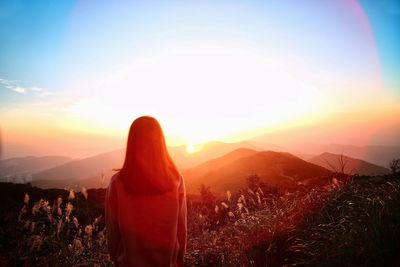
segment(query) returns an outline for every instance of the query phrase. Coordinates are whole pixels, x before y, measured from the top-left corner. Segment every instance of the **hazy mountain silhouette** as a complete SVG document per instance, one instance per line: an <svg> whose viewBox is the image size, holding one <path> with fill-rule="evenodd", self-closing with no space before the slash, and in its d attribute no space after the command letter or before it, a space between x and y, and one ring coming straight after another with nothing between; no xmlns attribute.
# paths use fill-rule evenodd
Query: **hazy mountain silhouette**
<svg viewBox="0 0 400 267"><path fill-rule="evenodd" d="M46 169L61 165L67 162L73 160L69 157L57 156L47 156L41 157L29 156L27 157L18 157L2 160L0 162L0 175L5 176L21 174L31 174Z"/></svg>
<svg viewBox="0 0 400 267"><path fill-rule="evenodd" d="M245 185L247 177L252 174L258 174L262 181L266 182L271 185L286 188L297 186L297 183L309 179L325 176L331 174L329 170L311 163L303 160L289 153L268 151L258 152L244 150L236 150L224 156L205 163L184 172L188 193L198 193L198 189L201 183L211 187L214 192L224 192L227 190L237 190Z"/></svg>
<svg viewBox="0 0 400 267"><path fill-rule="evenodd" d="M381 166L385 167L389 165L390 161L396 158L400 158L400 146L379 146L375 145L367 146L358 146L335 144L331 144L327 145L311 145L306 147L310 150L306 153L311 153L320 154L326 152L337 154L344 154L350 157L363 160Z"/></svg>
<svg viewBox="0 0 400 267"><path fill-rule="evenodd" d="M211 141L199 146L199 150L195 153L191 154L187 153L186 146L182 145L183 146L169 147L168 149L175 163L180 170L182 170L196 166L211 159L219 157L224 155L236 149L241 148L246 148L256 150L261 150L260 148L250 142L246 142L228 143L216 141Z"/></svg>
<svg viewBox="0 0 400 267"><path fill-rule="evenodd" d="M72 161L62 165L33 174L33 184L43 188L56 187L60 188L76 186L84 186L90 188L94 187L107 186L110 178L116 172L112 169L121 167L123 163L125 149L121 149L110 152L101 154L83 159ZM249 143L244 142L238 143L209 142L203 145L198 152L191 154L186 153L186 146L170 147L168 148L171 155L180 170L183 170L191 166L199 164L227 153L241 146L254 147ZM104 181L101 179L104 174Z"/></svg>
<svg viewBox="0 0 400 267"><path fill-rule="evenodd" d="M63 165L48 169L33 175L33 184L39 186L39 180L41 184L45 183L49 185L48 187L52 187L50 182L43 182L46 180L54 182L58 184L62 181L74 184L77 181L90 178L91 177L98 177L99 181L100 181L102 173L109 177L113 170L111 169L121 167L123 162L123 150L119 149L111 152L101 154L87 158L78 160L74 160Z"/></svg>
<svg viewBox="0 0 400 267"><path fill-rule="evenodd" d="M386 174L390 173L390 170L380 166L362 160L349 157L343 155L343 161L346 165L345 164L344 172L348 174L373 175L379 175ZM326 152L307 160L310 162L325 168L332 171L339 171L341 166L340 161L341 155Z"/></svg>

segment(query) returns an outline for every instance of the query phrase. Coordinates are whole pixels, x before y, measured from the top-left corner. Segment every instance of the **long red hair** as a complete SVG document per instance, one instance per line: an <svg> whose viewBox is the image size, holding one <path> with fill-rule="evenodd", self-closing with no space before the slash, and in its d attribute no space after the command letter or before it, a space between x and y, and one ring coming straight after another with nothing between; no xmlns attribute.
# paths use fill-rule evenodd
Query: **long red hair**
<svg viewBox="0 0 400 267"><path fill-rule="evenodd" d="M161 194L171 190L176 185L179 178L179 173L168 152L163 132L161 126L155 118L147 116L143 116L136 119L132 124L129 131L124 164L120 171L120 176L125 188L129 193L136 194Z"/></svg>

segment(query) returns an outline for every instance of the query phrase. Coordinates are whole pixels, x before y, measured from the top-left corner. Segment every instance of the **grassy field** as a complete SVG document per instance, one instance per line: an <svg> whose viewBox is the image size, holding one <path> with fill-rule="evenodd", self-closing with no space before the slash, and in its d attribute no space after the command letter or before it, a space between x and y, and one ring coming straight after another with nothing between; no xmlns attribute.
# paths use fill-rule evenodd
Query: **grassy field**
<svg viewBox="0 0 400 267"><path fill-rule="evenodd" d="M247 188L221 196L215 196L207 187L203 188L201 196L188 196L188 250L185 257L186 266L399 266L400 236L400 178L395 176L375 177L361 177L332 178L328 183L310 188L300 187L297 191L285 192L263 185L252 184ZM105 189L89 190L77 193L56 189L44 190L26 185L0 184L0 191L0 265L47 266L112 266L107 253L103 212Z"/></svg>

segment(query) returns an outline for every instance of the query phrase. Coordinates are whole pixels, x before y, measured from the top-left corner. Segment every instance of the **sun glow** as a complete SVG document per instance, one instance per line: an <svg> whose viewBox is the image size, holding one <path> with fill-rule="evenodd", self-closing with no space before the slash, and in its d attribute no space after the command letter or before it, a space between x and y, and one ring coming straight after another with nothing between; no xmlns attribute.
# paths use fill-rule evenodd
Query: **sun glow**
<svg viewBox="0 0 400 267"><path fill-rule="evenodd" d="M197 143L199 144L197 144L190 143L186 145L186 152L189 154L193 154L198 152L202 150L203 148L203 144Z"/></svg>
<svg viewBox="0 0 400 267"><path fill-rule="evenodd" d="M0 72L1 128L3 136L10 145L3 145L3 155L10 155L8 151L27 151L35 142L38 152L43 147L61 147L59 154L80 149L78 156L104 150L99 147L123 146L129 127L135 118L144 115L154 116L161 124L169 146L186 146L187 156L201 150L201 144L211 140L234 142L251 139L261 134L275 132L321 121L330 114L363 110L386 110L385 106L398 106L398 83L383 87L381 79L397 73L397 69L381 73L385 54L377 44L394 44L397 40L377 42L374 38L381 35L374 32L359 3L364 1L318 1L306 8L300 3L265 4L261 1L182 1L168 1L160 5L128 1L114 5L101 5L92 1L77 1L77 5L68 12L63 8L56 8L64 15L50 16L56 23L42 21L43 14L55 14L38 9L20 8L30 16L11 16L3 19L10 20L10 25L19 25L21 19L33 27L20 27L7 32L4 44L8 51ZM24 46L31 38L35 39L32 52ZM25 42L15 42L14 34L26 38ZM336 128L341 123L338 119L326 127ZM115 140L112 146L103 138ZM368 117L365 111L359 118ZM385 138L380 137L383 143L388 143ZM47 153L57 153L46 148ZM32 20L34 15L41 19Z"/></svg>
<svg viewBox="0 0 400 267"><path fill-rule="evenodd" d="M186 146L186 152L189 154L193 154L195 152L195 148L194 145L189 144L189 145Z"/></svg>
<svg viewBox="0 0 400 267"><path fill-rule="evenodd" d="M216 43L210 42L193 43L165 48L157 53L145 54L134 60L124 67L104 77L101 86L96 94L95 99L90 95L72 104L66 111L80 120L84 120L105 128L126 129L135 117L142 115L152 115L159 119L165 129L166 134L175 136L188 140L184 143L199 143L217 139L223 139L247 130L281 123L314 111L324 104L324 100L317 86L297 77L304 67L301 62L282 58L284 55L270 55L259 48L243 43ZM285 65L279 62L290 62Z"/></svg>

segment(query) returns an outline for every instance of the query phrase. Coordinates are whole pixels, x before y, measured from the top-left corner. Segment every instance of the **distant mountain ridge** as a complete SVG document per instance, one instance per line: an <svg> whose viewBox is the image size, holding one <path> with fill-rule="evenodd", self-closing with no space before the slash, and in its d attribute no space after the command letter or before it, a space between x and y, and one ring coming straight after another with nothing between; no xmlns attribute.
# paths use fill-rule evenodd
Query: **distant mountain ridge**
<svg viewBox="0 0 400 267"><path fill-rule="evenodd" d="M42 171L33 175L33 184L39 186L45 184L50 186L54 181L54 184L67 183L67 185L79 183L81 181L93 177L98 177L98 183L97 187L100 187L101 176L103 175L108 177L113 173L112 168L118 168L122 166L124 157L123 149L117 150L78 160L74 160L59 166ZM104 185L107 186L108 182Z"/></svg>
<svg viewBox="0 0 400 267"><path fill-rule="evenodd" d="M65 164L39 172L34 174L32 184L45 188L54 187L69 187L78 185L90 188L95 187L95 188L107 186L110 178L115 173L112 169L122 167L125 154L124 148L117 150L78 160L74 160ZM177 166L181 171L209 160L223 155L242 146L256 148L249 143L244 142L236 143L226 143L214 141L202 145L201 149L197 152L192 154L187 153L186 146L172 147L168 148L170 154Z"/></svg>
<svg viewBox="0 0 400 267"><path fill-rule="evenodd" d="M306 153L318 155L326 152L334 154L344 154L349 157L357 159L363 160L370 163L385 167L389 165L390 161L397 158L400 158L400 146L387 146L381 145L355 146L351 145L333 144L305 144L293 150L297 153Z"/></svg>
<svg viewBox="0 0 400 267"><path fill-rule="evenodd" d="M314 168L309 165L303 166L305 163L318 165L318 167L330 168L319 161L312 162L310 154L299 154L305 161L291 154L284 152L264 151L263 147L275 147L281 151L285 149L266 143L259 143L255 145L249 142L227 143L215 141L199 145L199 150L191 154L187 152L186 146L168 147L170 154L180 171L185 174L185 178L194 177L192 181L197 187L202 179L206 185L211 180L210 176L220 181L211 183L221 190L224 182L228 186L237 186L236 182L231 184L227 180L229 175L235 181L244 178L252 173L261 173L265 179L274 184L285 186L292 186L296 180L309 179L312 175L301 176L303 171L307 174L313 173ZM56 187L61 188L75 186L84 186L88 188L106 187L110 178L114 173L113 168L120 168L123 164L125 149L119 149L113 151L78 160L72 160L67 157L59 157L61 161L55 162L54 164L35 166L29 169L32 174L32 183L43 188ZM364 166L359 173L369 175L382 174L388 172L386 168L372 163L360 160L357 166ZM375 158L379 158L379 154L385 159L397 154L397 147L392 147L388 153L385 147ZM16 159L0 160L0 173L6 170L15 171L11 169L4 168L4 162L11 162ZM311 146L303 153L312 153L325 146ZM273 157L285 158L288 163L275 163ZM300 168L292 171L291 164ZM319 170L317 173L323 175L327 172ZM253 161L244 159L254 156ZM344 146L333 146L337 150ZM259 165L254 165L254 162L259 162ZM222 177L216 178L217 174ZM27 157L28 159L38 157ZM271 156L267 157L268 152ZM364 172L365 167L368 171Z"/></svg>
<svg viewBox="0 0 400 267"><path fill-rule="evenodd" d="M23 174L32 174L39 171L61 165L73 159L62 156L46 156L42 157L30 156L25 157L17 157L8 159L0 160L0 175L3 176Z"/></svg>
<svg viewBox="0 0 400 267"><path fill-rule="evenodd" d="M226 154L236 149L245 148L255 150L261 150L259 147L249 142L228 143L216 141L213 141L198 145L199 151L191 154L187 153L185 145L174 147L169 147L168 149L170 154L178 168L182 170L190 168L198 165L211 159L217 158Z"/></svg>
<svg viewBox="0 0 400 267"><path fill-rule="evenodd" d="M343 155L343 164L345 164L344 168L344 172L348 174L352 174L369 175L369 176L376 175L381 175L390 173L390 170L381 166L379 166L363 160L350 157ZM325 168L332 171L339 171L341 166L340 165L340 161L341 155L326 152L307 160L310 162Z"/></svg>
<svg viewBox="0 0 400 267"><path fill-rule="evenodd" d="M326 176L332 174L329 170L311 163L305 161L289 153L285 152L264 151L260 152L235 150L229 154L198 166L183 172L189 193L196 193L200 185L204 184L211 187L214 191L222 193L228 190L237 190L245 185L247 177L252 174L256 174L260 176L261 180L271 185L286 188L297 186L297 183L310 179Z"/></svg>

